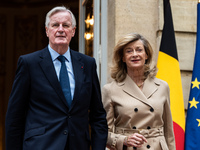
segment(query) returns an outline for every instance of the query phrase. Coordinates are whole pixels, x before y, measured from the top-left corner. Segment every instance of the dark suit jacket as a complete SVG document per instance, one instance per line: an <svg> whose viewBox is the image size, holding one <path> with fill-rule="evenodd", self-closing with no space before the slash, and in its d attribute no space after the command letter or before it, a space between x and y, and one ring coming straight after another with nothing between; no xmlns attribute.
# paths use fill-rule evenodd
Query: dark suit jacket
<svg viewBox="0 0 200 150"><path fill-rule="evenodd" d="M104 150L106 143L108 133L107 128L106 114L102 104L99 83L96 71L96 66L95 59L77 52L71 50L71 55L73 68L75 79L75 91L73 100L70 108L68 108L65 98L58 80L50 54L47 47L45 49L29 54L20 57L18 61L18 65L12 91L10 96L6 118L6 150L64 150L68 140L69 150L89 150L90 144L94 150ZM89 133L89 122L91 126L91 139Z"/></svg>

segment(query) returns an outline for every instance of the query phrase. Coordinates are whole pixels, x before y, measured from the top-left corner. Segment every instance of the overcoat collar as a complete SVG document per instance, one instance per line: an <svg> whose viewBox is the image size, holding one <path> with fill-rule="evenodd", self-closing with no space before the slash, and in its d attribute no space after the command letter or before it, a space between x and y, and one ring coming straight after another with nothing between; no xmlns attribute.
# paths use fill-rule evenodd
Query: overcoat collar
<svg viewBox="0 0 200 150"><path fill-rule="evenodd" d="M158 87L160 84L159 80L156 78L150 78L148 77L145 81L143 86L143 90L141 91L132 79L127 75L124 81L118 83L119 86L122 86L123 91L135 98L151 106L152 107L150 103L149 104L148 100L158 89Z"/></svg>
<svg viewBox="0 0 200 150"><path fill-rule="evenodd" d="M55 70L50 54L48 48L46 47L42 52L40 56L41 61L39 62L42 69L46 77L55 91L61 99L66 106L68 106L66 100L62 91L62 89L58 80ZM78 95L77 92L80 91L82 83L83 83L84 76L83 75L83 71L84 65L81 61L81 57L78 55L75 54L78 53L70 50L71 54L72 64L74 73L75 81L75 91L74 96L70 109L73 107L76 101Z"/></svg>

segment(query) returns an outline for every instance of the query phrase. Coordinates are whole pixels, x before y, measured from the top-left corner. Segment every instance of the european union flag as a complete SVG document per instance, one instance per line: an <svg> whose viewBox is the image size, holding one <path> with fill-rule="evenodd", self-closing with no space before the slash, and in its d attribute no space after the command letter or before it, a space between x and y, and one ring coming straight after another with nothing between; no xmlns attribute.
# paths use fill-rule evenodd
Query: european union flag
<svg viewBox="0 0 200 150"><path fill-rule="evenodd" d="M198 3L197 8L197 29L196 46L196 50L194 62L192 79L191 84L190 94L189 98L187 114L186 122L185 141L185 150L196 150L200 149L200 86L199 88L200 84L200 3Z"/></svg>

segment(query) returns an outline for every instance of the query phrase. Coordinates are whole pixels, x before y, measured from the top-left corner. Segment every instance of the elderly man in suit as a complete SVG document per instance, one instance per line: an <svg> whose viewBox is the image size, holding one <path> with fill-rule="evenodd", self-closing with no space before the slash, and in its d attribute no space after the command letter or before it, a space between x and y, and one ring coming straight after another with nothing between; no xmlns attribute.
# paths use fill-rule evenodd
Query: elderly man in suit
<svg viewBox="0 0 200 150"><path fill-rule="evenodd" d="M70 42L75 33L76 25L75 17L70 10L63 7L55 7L47 13L45 27L46 25L46 33L49 40L49 45L42 50L26 55L20 56L11 94L9 99L8 108L6 116L6 149L10 150L89 150L91 148L95 150L104 150L106 145L108 130L105 111L102 103L99 82L96 71L96 66L95 59L72 50L69 47ZM89 133L89 124L91 127L91 136Z"/></svg>

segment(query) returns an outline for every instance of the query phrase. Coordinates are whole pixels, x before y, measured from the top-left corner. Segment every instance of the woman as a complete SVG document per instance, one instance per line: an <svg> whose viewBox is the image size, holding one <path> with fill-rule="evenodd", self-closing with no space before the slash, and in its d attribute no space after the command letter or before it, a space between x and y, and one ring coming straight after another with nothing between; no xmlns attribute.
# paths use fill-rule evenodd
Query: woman
<svg viewBox="0 0 200 150"><path fill-rule="evenodd" d="M114 80L114 81L104 86L102 91L102 95L104 107L107 112L107 118L109 130L107 143L107 147L111 149L124 150L134 150L132 149L143 150L149 149L156 150L175 150L175 141L173 131L173 123L170 109L169 88L168 84L166 82L155 77L157 71L157 67L150 68L151 66L153 51L150 44L144 37L139 34L132 33L127 35L120 40L119 41L114 49L113 66L111 70L111 76Z"/></svg>

